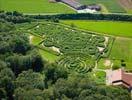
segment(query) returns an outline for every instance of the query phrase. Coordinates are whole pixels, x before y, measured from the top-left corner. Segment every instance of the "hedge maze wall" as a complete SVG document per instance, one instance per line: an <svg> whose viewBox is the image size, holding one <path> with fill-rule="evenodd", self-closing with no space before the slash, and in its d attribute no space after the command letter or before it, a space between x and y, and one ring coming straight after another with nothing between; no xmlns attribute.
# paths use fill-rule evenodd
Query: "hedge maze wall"
<svg viewBox="0 0 132 100"><path fill-rule="evenodd" d="M54 47L58 50L59 50L60 55L62 55L62 58L56 62L62 67L66 67L69 70L74 70L80 73L86 73L92 70L92 69L95 65L95 61L100 60L98 59L104 55L105 55L107 48L109 41L108 43L108 39L106 42L106 36L91 33L87 32L83 32L79 30L78 30L58 24L54 23L45 22L41 23L36 23L36 26L33 22L33 26L28 27L27 30L28 32L36 34L42 36L44 39L41 45L42 45L45 47L50 47L48 48ZM25 27L27 26L25 25L24 25ZM107 38L109 38L108 35Z"/></svg>

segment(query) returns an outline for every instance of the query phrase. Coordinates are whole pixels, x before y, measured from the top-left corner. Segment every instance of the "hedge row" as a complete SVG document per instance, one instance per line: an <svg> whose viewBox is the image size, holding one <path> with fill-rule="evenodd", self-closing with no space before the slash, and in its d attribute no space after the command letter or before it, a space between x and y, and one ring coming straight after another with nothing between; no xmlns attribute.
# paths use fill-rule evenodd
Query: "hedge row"
<svg viewBox="0 0 132 100"><path fill-rule="evenodd" d="M132 21L132 15L128 15L114 14L92 14L86 13L88 14L85 13L81 13L83 14L63 14L49 15L26 15L36 19L52 19L50 20L55 19L59 19L68 20L66 19L75 20L80 20L78 19L85 20L105 20L120 21Z"/></svg>

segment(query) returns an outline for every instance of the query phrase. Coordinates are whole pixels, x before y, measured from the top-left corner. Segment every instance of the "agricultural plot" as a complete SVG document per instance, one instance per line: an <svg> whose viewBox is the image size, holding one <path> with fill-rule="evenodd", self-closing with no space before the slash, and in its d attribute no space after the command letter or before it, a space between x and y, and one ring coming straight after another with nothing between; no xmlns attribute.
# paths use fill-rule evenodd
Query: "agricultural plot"
<svg viewBox="0 0 132 100"><path fill-rule="evenodd" d="M127 37L132 38L132 31L131 26L132 28L132 22L127 22L111 21L103 21L87 20L65 20L61 21L61 22L68 25L73 25L78 28L84 29L89 31L93 31L98 33L102 33L115 36Z"/></svg>
<svg viewBox="0 0 132 100"><path fill-rule="evenodd" d="M109 12L114 13L122 13L126 12L120 5L117 1L118 0L78 0L80 3L85 4L101 4L105 6L108 10Z"/></svg>
<svg viewBox="0 0 132 100"><path fill-rule="evenodd" d="M111 39L110 37L97 34L74 29L70 27L54 23L42 22L44 23L36 23L36 26L34 22L33 25L34 26L31 26L26 29L19 26L19 29L27 30L27 32L32 33L35 35L38 35L42 37L43 38L43 42L40 44L41 48L48 48L56 52L61 56L59 60L57 60L57 63L62 67L66 67L69 71L73 70L79 73L81 73L83 74L88 72L92 70L92 69L95 65L95 62L101 58L99 57L105 56L106 52L107 54L109 41ZM26 27L26 26L27 25L23 26Z"/></svg>
<svg viewBox="0 0 132 100"><path fill-rule="evenodd" d="M126 64L125 69L130 70L132 70L132 39L130 38L121 38L117 37L112 48L111 54L110 55L110 59L113 59L113 63L117 66L121 66L121 60L124 60L125 66Z"/></svg>
<svg viewBox="0 0 132 100"><path fill-rule="evenodd" d="M74 10L70 8L65 5L58 3L51 3L47 0L36 0L38 1L34 0L0 0L0 10L11 11L16 11L28 14L38 14L49 13L47 14L52 13L72 13L76 12Z"/></svg>

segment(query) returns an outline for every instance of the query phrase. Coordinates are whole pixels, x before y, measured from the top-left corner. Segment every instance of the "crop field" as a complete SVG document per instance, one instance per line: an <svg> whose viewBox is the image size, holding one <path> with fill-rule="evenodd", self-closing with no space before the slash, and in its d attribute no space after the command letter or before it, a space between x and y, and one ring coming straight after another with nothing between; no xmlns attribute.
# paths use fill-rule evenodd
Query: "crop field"
<svg viewBox="0 0 132 100"><path fill-rule="evenodd" d="M48 0L0 0L0 10L11 11L18 11L24 13L28 13L33 14L38 13L36 14L43 13L74 13L75 11L68 7L62 4L58 3L49 3Z"/></svg>
<svg viewBox="0 0 132 100"><path fill-rule="evenodd" d="M78 0L80 3L85 4L102 4L107 8L109 12L116 13L122 13L126 12L120 5L117 1L118 0Z"/></svg>
<svg viewBox="0 0 132 100"><path fill-rule="evenodd" d="M62 67L66 67L69 71L73 70L79 73L85 74L94 68L95 64L95 60L96 61L100 59L100 57L104 56L107 52L109 41L110 40L112 40L112 38L110 37L97 34L88 32L86 32L74 29L70 27L59 24L48 22L45 22L41 23L32 23L32 27L31 25L29 28L28 23L26 24L17 25L18 30L22 31L22 30L26 31L25 30L29 33L33 33L34 35L38 35L42 37L43 39L43 41L39 44L41 48L48 48L58 53L59 54L59 58L57 61L58 64ZM42 49L40 53L42 54ZM39 40L37 39L36 39L37 41Z"/></svg>
<svg viewBox="0 0 132 100"><path fill-rule="evenodd" d="M132 22L123 22L107 21L96 21L92 20L94 21L84 20L65 20L61 21L61 22L68 25L73 25L78 28L84 29L90 31L99 32L97 33L102 33L110 35L125 37L129 37L129 38L131 37L132 39L132 31L131 26L132 28Z"/></svg>

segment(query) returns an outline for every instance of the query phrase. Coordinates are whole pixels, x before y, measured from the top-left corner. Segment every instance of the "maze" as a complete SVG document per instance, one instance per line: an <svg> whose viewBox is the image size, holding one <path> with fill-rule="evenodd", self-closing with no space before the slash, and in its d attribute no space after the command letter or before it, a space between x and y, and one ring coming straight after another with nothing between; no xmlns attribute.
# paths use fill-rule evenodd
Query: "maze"
<svg viewBox="0 0 132 100"><path fill-rule="evenodd" d="M64 57L59 60L58 63L60 67L64 67L68 69L69 70L74 70L78 72L79 73L85 74L86 73L90 71L91 71L94 66L94 62L95 61L91 60L91 57L90 59L87 55L87 57L83 56L71 55Z"/></svg>
<svg viewBox="0 0 132 100"><path fill-rule="evenodd" d="M92 70L92 69L95 65L95 61L99 59L103 55L105 50L108 49L105 37L100 35L91 33L78 30L71 28L67 26L54 23L43 22L45 23L40 23L34 24L29 28L28 26L28 30L33 33L35 34L39 34L39 35L44 37L42 44L45 47L55 47L59 52L62 57L57 62L61 67L65 67L69 70L73 70L79 73L86 73Z"/></svg>

